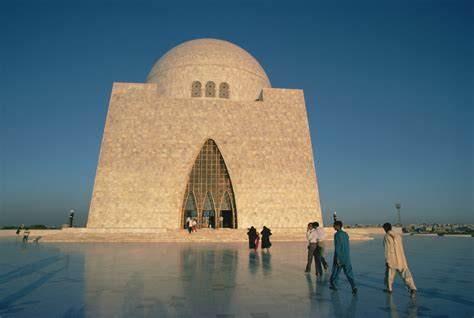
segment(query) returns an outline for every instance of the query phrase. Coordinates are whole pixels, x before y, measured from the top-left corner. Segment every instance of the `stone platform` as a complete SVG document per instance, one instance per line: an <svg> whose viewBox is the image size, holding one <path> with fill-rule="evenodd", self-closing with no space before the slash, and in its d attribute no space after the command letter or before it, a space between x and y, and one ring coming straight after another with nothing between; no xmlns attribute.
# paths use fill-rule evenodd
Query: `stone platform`
<svg viewBox="0 0 474 318"><path fill-rule="evenodd" d="M190 235L185 229L178 230L156 229L104 229L82 228L65 228L61 230L31 230L30 241L41 236L41 242L61 242L65 243L80 242L198 242L246 242L248 239L246 234L248 229L199 229ZM272 230L271 241L290 242L306 241L305 231L298 228L277 228ZM354 228L345 229L350 236L350 240L369 240L376 236L384 234L382 229L368 228L366 229ZM328 241L333 239L334 229L327 227L325 230ZM0 236L14 236L14 231L1 231Z"/></svg>

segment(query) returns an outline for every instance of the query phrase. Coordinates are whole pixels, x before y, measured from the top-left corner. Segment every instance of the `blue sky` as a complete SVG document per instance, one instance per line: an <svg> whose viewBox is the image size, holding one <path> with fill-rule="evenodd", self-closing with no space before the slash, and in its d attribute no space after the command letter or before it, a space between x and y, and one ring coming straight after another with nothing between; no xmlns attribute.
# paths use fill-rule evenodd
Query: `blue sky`
<svg viewBox="0 0 474 318"><path fill-rule="evenodd" d="M473 43L474 17L472 1L403 0L399 1L191 1L48 1L19 0L0 2L0 107L0 226L20 223L58 225L66 223L69 209L75 208L78 223L84 225L86 221L111 88L113 82L143 82L156 60L168 50L187 40L209 37L230 41L250 52L263 66L275 88L304 88L324 218L327 224L334 209L346 223L378 223L396 220L395 202L401 202L402 222L474 223L473 203Z"/></svg>

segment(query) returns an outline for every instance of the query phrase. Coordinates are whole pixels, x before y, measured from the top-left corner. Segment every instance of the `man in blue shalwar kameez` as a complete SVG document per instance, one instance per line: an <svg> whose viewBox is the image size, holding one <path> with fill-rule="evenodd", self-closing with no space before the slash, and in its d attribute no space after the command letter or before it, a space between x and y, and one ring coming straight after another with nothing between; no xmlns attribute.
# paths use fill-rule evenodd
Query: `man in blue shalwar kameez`
<svg viewBox="0 0 474 318"><path fill-rule="evenodd" d="M353 295L357 293L357 289L355 285L351 264L350 259L349 237L347 233L341 229L343 225L341 221L334 221L334 228L336 232L334 235L334 241L335 247L333 264L332 271L330 279L330 289L337 290L337 286L339 275L342 268L351 286Z"/></svg>

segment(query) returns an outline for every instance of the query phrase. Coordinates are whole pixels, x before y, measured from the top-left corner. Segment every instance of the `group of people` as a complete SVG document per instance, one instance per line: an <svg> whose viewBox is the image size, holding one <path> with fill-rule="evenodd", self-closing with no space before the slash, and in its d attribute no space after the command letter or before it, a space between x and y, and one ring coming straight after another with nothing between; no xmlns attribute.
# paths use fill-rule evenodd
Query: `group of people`
<svg viewBox="0 0 474 318"><path fill-rule="evenodd" d="M190 234L197 231L197 220L195 218L187 217L186 220L186 226Z"/></svg>
<svg viewBox="0 0 474 318"><path fill-rule="evenodd" d="M259 235L259 234L256 229L252 226L251 227L247 233L249 241L249 249L254 249L256 252L258 249L260 240L260 236L261 234L261 245L262 251L264 251L268 252L270 247L271 247L270 237L272 234L270 229L265 226L263 226L263 228Z"/></svg>
<svg viewBox="0 0 474 318"><path fill-rule="evenodd" d="M384 281L385 287L384 292L391 294L393 283L396 273L399 273L403 280L412 297L416 295L416 287L407 263L404 251L402 237L398 234L392 231L392 225L386 222L383 226L386 233L383 241L385 253L385 276ZM339 276L342 270L347 278L351 286L353 294L357 294L357 289L355 282L351 264L350 255L349 236L343 229L343 224L340 220L335 220L334 225L335 232L334 237L334 251L333 264L330 279L330 289L337 290ZM306 236L308 241L308 258L305 273L310 274L312 260L315 259L315 265L316 275L322 275L324 267L325 272L328 266L324 257L325 238L324 229L320 228L318 222L313 222L308 224L307 232Z"/></svg>
<svg viewBox="0 0 474 318"><path fill-rule="evenodd" d="M318 222L313 222L308 224L307 230L306 237L308 241L308 258L306 267L305 272L310 274L311 264L314 257L316 274L318 276L322 274L324 266L324 271L327 271L328 265L324 257L325 237L324 229L320 227Z"/></svg>
<svg viewBox="0 0 474 318"><path fill-rule="evenodd" d="M23 235L22 242L25 244L29 242L30 231L28 227L25 227L22 223L22 226L17 229L16 232L17 237L19 237L21 234L22 229L23 231ZM43 237L41 236L38 236L32 240L34 241L32 242L37 243Z"/></svg>
<svg viewBox="0 0 474 318"><path fill-rule="evenodd" d="M28 241L30 233L29 229L26 226L26 229L23 223L21 226L21 227L18 228L16 232L16 234L18 237L23 229L23 240L22 238L23 243L28 243Z"/></svg>

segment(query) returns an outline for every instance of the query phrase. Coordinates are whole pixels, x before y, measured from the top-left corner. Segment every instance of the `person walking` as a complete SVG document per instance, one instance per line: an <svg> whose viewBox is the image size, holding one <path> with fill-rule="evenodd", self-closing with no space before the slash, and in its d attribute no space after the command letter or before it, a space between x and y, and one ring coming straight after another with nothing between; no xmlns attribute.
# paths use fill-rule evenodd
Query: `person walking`
<svg viewBox="0 0 474 318"><path fill-rule="evenodd" d="M307 262L306 266L305 273L309 274L311 269L311 266L313 258L315 259L316 275L318 275L318 268L316 256L317 242L318 238L318 234L315 227L314 228L314 223L309 223L308 226L308 230L306 234L306 237L308 241L308 247Z"/></svg>
<svg viewBox="0 0 474 318"><path fill-rule="evenodd" d="M29 239L30 232L28 228L27 227L24 231L23 238L23 243L28 243L28 239Z"/></svg>
<svg viewBox="0 0 474 318"><path fill-rule="evenodd" d="M409 292L411 297L417 296L415 295L417 290L412 276L407 263L403 245L403 241L401 235L397 234L392 231L392 225L389 223L384 223L383 227L386 233L383 243L384 244L386 268L384 281L386 289L383 290L391 295L393 283L396 273L397 273L401 276Z"/></svg>
<svg viewBox="0 0 474 318"><path fill-rule="evenodd" d="M322 268L323 266L325 272L328 268L328 265L326 261L324 256L325 244L325 235L324 228L320 227L318 222L314 222L314 224L316 228L317 234L317 238L316 259L318 272L321 276L322 274Z"/></svg>
<svg viewBox="0 0 474 318"><path fill-rule="evenodd" d="M197 222L195 218L193 218L191 224L193 233L194 232L198 231L197 230Z"/></svg>
<svg viewBox="0 0 474 318"><path fill-rule="evenodd" d="M257 230L255 233L256 234L255 243L255 251L257 251L259 246L260 238L260 236Z"/></svg>
<svg viewBox="0 0 474 318"><path fill-rule="evenodd" d="M258 234L256 230L252 225L251 227L247 233L249 241L249 249L257 249L256 242L258 235Z"/></svg>
<svg viewBox="0 0 474 318"><path fill-rule="evenodd" d="M337 290L337 286L339 275L342 269L350 284L352 289L352 294L357 294L357 290L354 279L352 269L350 258L349 237L347 233L342 230L343 225L341 221L334 221L334 229L337 231L334 235L334 242L335 246L333 264L332 271L330 279L330 289Z"/></svg>
<svg viewBox="0 0 474 318"><path fill-rule="evenodd" d="M263 228L261 232L260 233L262 238L262 242L261 245L262 251L266 249L266 252L268 252L270 247L271 247L270 237L272 234L270 229L265 226L263 226Z"/></svg>

